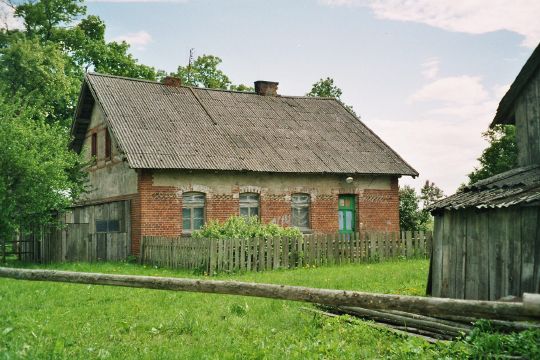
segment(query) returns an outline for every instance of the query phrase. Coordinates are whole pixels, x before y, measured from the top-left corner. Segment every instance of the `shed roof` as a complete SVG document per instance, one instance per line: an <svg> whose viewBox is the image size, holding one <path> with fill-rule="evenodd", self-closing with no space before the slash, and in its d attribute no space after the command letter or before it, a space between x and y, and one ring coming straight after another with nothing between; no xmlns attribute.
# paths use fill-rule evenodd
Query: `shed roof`
<svg viewBox="0 0 540 360"><path fill-rule="evenodd" d="M497 124L515 124L514 104L517 99L528 82L538 70L540 67L540 43L533 52L519 73L507 92L503 97L500 102L497 109L496 114L490 126L492 127Z"/></svg>
<svg viewBox="0 0 540 360"><path fill-rule="evenodd" d="M95 100L101 107L108 126L131 167L138 168L226 170L298 173L348 173L405 175L418 176L417 172L394 151L337 100L328 98L280 96L262 96L251 93L199 88L167 86L157 82L90 73L86 75L72 132L74 139L72 147L80 152L89 122L89 110Z"/></svg>
<svg viewBox="0 0 540 360"><path fill-rule="evenodd" d="M442 209L452 210L472 207L481 208L497 208L508 207L514 205L540 201L540 165L534 165L530 166L517 168L491 177L487 179L479 181L472 185L466 187L461 191L453 195L439 201L433 204L428 209L432 211Z"/></svg>

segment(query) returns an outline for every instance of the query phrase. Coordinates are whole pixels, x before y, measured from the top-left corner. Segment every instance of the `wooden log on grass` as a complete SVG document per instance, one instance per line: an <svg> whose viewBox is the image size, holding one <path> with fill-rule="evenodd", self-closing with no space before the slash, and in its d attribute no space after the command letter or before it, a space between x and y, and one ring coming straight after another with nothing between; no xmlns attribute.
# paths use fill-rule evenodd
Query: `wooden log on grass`
<svg viewBox="0 0 540 360"><path fill-rule="evenodd" d="M354 307L341 306L336 308L337 310L347 314L358 316L372 320L399 326L402 326L424 330L434 333L440 334L451 337L457 337L469 331L469 330L460 327L447 325L439 322L422 319L415 319L411 317L403 316L369 309Z"/></svg>
<svg viewBox="0 0 540 360"><path fill-rule="evenodd" d="M394 333L398 335L402 335L421 338L431 343L437 342L441 340L450 340L451 337L446 336L412 328L401 326L397 326L389 324L382 323L368 322L363 322L368 325L376 328L381 329ZM301 307L301 310L319 315L335 318L340 316L340 315L316 309L304 307ZM350 318L346 318L342 320L348 323L357 325L362 323L360 319Z"/></svg>
<svg viewBox="0 0 540 360"><path fill-rule="evenodd" d="M229 281L204 280L128 275L89 273L50 270L21 269L0 267L0 277L36 281L49 281L101 285L106 285L165 290L212 293L259 297L316 303L334 306L348 306L382 310L396 310L429 315L466 314L472 317L491 319L530 320L540 320L540 309L533 307L525 308L522 303L514 303L436 298L413 296L381 294L341 290L320 289L295 286Z"/></svg>

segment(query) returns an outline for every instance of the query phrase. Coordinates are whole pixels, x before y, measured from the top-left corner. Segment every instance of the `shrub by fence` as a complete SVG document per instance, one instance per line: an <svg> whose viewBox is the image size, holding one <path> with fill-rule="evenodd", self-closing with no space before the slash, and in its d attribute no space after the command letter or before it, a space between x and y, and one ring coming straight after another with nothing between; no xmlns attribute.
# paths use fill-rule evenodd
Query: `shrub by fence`
<svg viewBox="0 0 540 360"><path fill-rule="evenodd" d="M351 235L307 235L299 239L286 237L245 239L199 239L180 237L158 237L146 236L142 238L140 261L145 264L174 268L195 269L212 274L227 271L260 271L284 268L293 268L307 266L316 266L373 261L401 257L407 258L418 257L429 257L432 237L430 232L407 232L395 233L373 232L364 232Z"/></svg>

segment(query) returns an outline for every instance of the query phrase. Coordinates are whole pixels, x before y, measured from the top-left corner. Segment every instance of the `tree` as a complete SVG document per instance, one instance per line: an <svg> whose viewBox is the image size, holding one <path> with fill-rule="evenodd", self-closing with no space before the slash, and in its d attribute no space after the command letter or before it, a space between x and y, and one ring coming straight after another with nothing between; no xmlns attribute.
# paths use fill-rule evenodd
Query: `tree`
<svg viewBox="0 0 540 360"><path fill-rule="evenodd" d="M68 53L75 64L86 71L91 69L97 72L120 76L145 79L151 80L155 80L157 75L154 68L138 63L136 59L129 53L129 45L125 42L106 42L105 37L106 25L98 16L90 15L79 22L75 27L67 29L58 29L56 32L55 41L63 46L64 50Z"/></svg>
<svg viewBox="0 0 540 360"><path fill-rule="evenodd" d="M42 114L26 106L10 103L0 100L0 205L0 237L6 238L14 233L22 225L38 225L52 222L52 211L61 211L67 208L83 189L85 177L82 172L78 171L82 165L80 157L68 148L69 138L66 134L65 128L58 124L51 124L46 122Z"/></svg>
<svg viewBox="0 0 540 360"><path fill-rule="evenodd" d="M23 18L26 32L30 36L36 36L46 41L50 40L55 36L55 32L60 28L68 25L78 18L86 13L86 8L83 4L84 0L39 0L39 1L23 3L15 6L15 16Z"/></svg>
<svg viewBox="0 0 540 360"><path fill-rule="evenodd" d="M5 99L11 99L32 107L40 113L40 117L45 119L49 122L58 122L67 127L70 124L80 86L80 80L81 74L80 70L73 66L69 58L52 43L48 42L43 45L36 39L16 38L8 46L0 50L0 91Z"/></svg>
<svg viewBox="0 0 540 360"><path fill-rule="evenodd" d="M518 150L516 140L514 125L505 125L499 124L483 133L483 136L489 143L488 147L484 150L478 160L481 165L468 175L470 181L469 184L472 184L478 181L512 169L518 166Z"/></svg>
<svg viewBox="0 0 540 360"><path fill-rule="evenodd" d="M190 86L223 89L227 89L231 84L231 82L227 75L217 67L222 63L222 59L216 56L210 55L203 55L198 57L191 65L183 66L179 66L176 73L172 75L180 78L183 84Z"/></svg>
<svg viewBox="0 0 540 360"><path fill-rule="evenodd" d="M427 211L423 211L419 206L420 198L417 194L415 189L407 185L399 188L399 199L400 229L403 231L418 231L427 230L430 219L430 215Z"/></svg>
<svg viewBox="0 0 540 360"><path fill-rule="evenodd" d="M313 84L311 90L305 95L312 97L327 97L334 98L342 103L341 99L342 91L339 87L334 84L334 80L328 76L326 79L321 79L317 82ZM356 115L355 110L354 112L353 107L345 104L343 104L349 111Z"/></svg>
<svg viewBox="0 0 540 360"><path fill-rule="evenodd" d="M424 185L420 191L420 199L423 203L423 209L425 209L432 204L444 197L443 191L432 182L427 179Z"/></svg>
<svg viewBox="0 0 540 360"><path fill-rule="evenodd" d="M241 84L237 85L233 85L229 78L222 70L218 68L222 61L222 59L213 55L203 55L198 57L191 65L179 66L176 73L171 73L170 75L181 79L182 84L189 86L222 89L227 89L237 91L254 91L253 87L251 87Z"/></svg>
<svg viewBox="0 0 540 360"><path fill-rule="evenodd" d="M41 0L14 5L15 14L24 21L26 31L0 31L0 93L7 99L13 99L39 110L49 123L57 121L67 127L70 126L84 72L90 70L116 75L138 78L155 79L157 74L153 68L140 64L128 53L129 45L124 42L106 42L105 37L105 24L99 17L91 15L81 19L86 13L86 7L82 5L82 0Z"/></svg>
<svg viewBox="0 0 540 360"><path fill-rule="evenodd" d="M334 84L334 80L328 76L326 79L321 79L317 82L312 85L312 88L309 93L305 94L308 96L317 97L329 97L334 98L340 100L342 94L342 90Z"/></svg>

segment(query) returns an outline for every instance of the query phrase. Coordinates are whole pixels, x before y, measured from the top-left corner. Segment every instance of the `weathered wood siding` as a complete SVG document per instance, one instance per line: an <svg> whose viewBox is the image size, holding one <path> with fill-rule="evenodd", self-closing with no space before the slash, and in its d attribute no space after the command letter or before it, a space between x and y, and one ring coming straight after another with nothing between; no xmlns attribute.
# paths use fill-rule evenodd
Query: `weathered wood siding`
<svg viewBox="0 0 540 360"><path fill-rule="evenodd" d="M28 241L23 243L25 255L20 257L25 261L40 262L87 261L108 261L125 260L130 253L131 242L130 201L117 201L108 203L74 208L63 216L61 220L64 225L60 228L55 227L35 229L24 238ZM98 232L96 228L96 220L110 220L119 220L119 231L112 231Z"/></svg>
<svg viewBox="0 0 540 360"><path fill-rule="evenodd" d="M540 293L540 206L516 206L511 208L482 210L475 209L447 210L435 216L435 225L433 239L433 251L431 261L432 270L431 283L433 296L463 299L495 300L508 295L520 296L525 292Z"/></svg>
<svg viewBox="0 0 540 360"><path fill-rule="evenodd" d="M536 164L540 164L540 71L537 71L535 75L531 78L516 101L515 106L516 139L519 151L518 160L520 166L524 166Z"/></svg>

